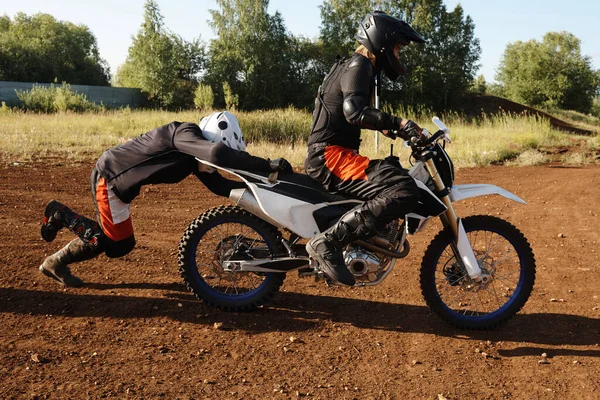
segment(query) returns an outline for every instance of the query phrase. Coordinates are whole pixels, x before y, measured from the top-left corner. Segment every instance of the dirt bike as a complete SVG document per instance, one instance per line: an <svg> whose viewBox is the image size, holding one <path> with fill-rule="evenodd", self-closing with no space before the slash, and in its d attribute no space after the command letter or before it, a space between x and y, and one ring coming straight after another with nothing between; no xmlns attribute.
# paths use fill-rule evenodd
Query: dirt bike
<svg viewBox="0 0 600 400"><path fill-rule="evenodd" d="M407 236L422 231L432 218L439 217L444 227L433 239L426 250L420 267L420 284L423 296L430 309L444 320L461 329L491 329L508 320L522 308L532 292L535 276L535 258L527 239L515 226L495 216L475 215L461 219L456 214L453 203L473 197L494 194L525 204L519 197L497 186L486 184L454 185L454 166L444 147L450 142L449 129L437 118L433 118L439 129L434 135L424 130L422 135L405 142L411 149L412 167L409 172L421 190L417 208L402 220L392 221L369 240L359 240L348 245L343 252L347 267L354 274L358 287L378 285L390 274L398 260L406 257L410 250ZM267 174L223 168L198 159L207 166L238 176L247 188L231 190L230 199L235 205L217 207L205 211L190 224L180 242L178 256L179 271L190 291L209 306L231 311L251 310L261 305L278 291L288 273L297 270L300 276L328 280L319 270L305 250L305 242L334 224L342 215L363 202L326 192L320 184L303 174Z"/></svg>

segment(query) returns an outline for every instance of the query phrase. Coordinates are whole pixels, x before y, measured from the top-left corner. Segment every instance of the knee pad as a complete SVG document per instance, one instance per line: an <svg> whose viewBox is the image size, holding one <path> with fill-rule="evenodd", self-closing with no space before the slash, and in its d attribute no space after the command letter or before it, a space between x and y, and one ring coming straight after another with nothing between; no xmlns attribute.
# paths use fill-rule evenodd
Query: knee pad
<svg viewBox="0 0 600 400"><path fill-rule="evenodd" d="M105 242L104 251L107 256L111 258L116 258L124 256L131 252L131 251L135 246L136 242L133 235L125 239L118 241L114 241L107 237L106 236Z"/></svg>

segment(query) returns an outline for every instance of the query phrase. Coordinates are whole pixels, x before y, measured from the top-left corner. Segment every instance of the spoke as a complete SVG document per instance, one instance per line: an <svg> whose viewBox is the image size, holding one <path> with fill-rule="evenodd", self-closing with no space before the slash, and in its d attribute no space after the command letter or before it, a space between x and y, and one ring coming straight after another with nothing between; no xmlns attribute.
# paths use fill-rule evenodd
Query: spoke
<svg viewBox="0 0 600 400"><path fill-rule="evenodd" d="M472 307L471 316L474 316L475 310L476 307L472 304L476 303L472 300L478 296L475 295L477 295L475 291L472 291L471 293L471 297L469 303L470 306ZM466 308L465 311L464 315L466 315Z"/></svg>
<svg viewBox="0 0 600 400"><path fill-rule="evenodd" d="M223 270L222 263L226 258L225 253L233 255L242 250L249 250L263 245L267 252L271 250L265 242L260 233L250 226L242 223L222 223L214 226L205 232L198 244L195 256L196 267L202 278L214 289L224 294L232 296L238 296L256 289L263 283L265 278L250 272L228 272Z"/></svg>
<svg viewBox="0 0 600 400"><path fill-rule="evenodd" d="M463 292L461 287L457 287L457 292L453 299L452 300L448 305L449 308L452 308L452 303L453 305L455 301L459 295L461 295L461 292ZM464 293L462 293L463 297L464 295ZM461 303L461 301L458 302ZM462 297L461 298L462 300Z"/></svg>
<svg viewBox="0 0 600 400"><path fill-rule="evenodd" d="M443 255L444 254L448 254L446 256L450 262L453 259L455 259L455 255L450 246L448 246L444 251Z"/></svg>
<svg viewBox="0 0 600 400"><path fill-rule="evenodd" d="M472 312L471 315L474 316L487 313L485 304L482 300L482 292L474 292L474 297L475 299ZM476 307L477 304L479 304L479 307Z"/></svg>
<svg viewBox="0 0 600 400"><path fill-rule="evenodd" d="M223 230L224 224L220 224L212 227L206 232L209 233L210 233L213 238L218 242L220 241L218 234L222 236L224 235Z"/></svg>
<svg viewBox="0 0 600 400"><path fill-rule="evenodd" d="M497 281L501 282L505 285L512 290L514 290L513 287L517 288L515 287L518 285L518 281L516 282L508 280L498 279L494 279Z"/></svg>
<svg viewBox="0 0 600 400"><path fill-rule="evenodd" d="M232 277L233 287L235 291L235 294L239 294L237 284L237 277L235 276Z"/></svg>
<svg viewBox="0 0 600 400"><path fill-rule="evenodd" d="M216 242L217 243L221 243L223 238L228 236L227 234L222 231L222 225L217 225L208 231L207 233L210 233ZM221 240L213 231L213 230L220 234L221 238Z"/></svg>
<svg viewBox="0 0 600 400"><path fill-rule="evenodd" d="M494 261L493 265L499 265L504 263L504 261L508 260L511 258L516 256L515 254L511 254L501 258L500 258ZM510 263L506 263L506 265L512 265L510 264L520 265L520 261L518 259Z"/></svg>
<svg viewBox="0 0 600 400"><path fill-rule="evenodd" d="M475 231L475 237L472 241L471 239L472 235L472 232L469 232L469 242L472 243L473 248L476 243L478 243L477 240L479 237L479 230Z"/></svg>
<svg viewBox="0 0 600 400"><path fill-rule="evenodd" d="M240 241L243 239L245 239L246 235L244 232L244 230L245 226L241 224L237 224L240 225L239 231L240 233L235 236L234 248L237 250L238 249L240 245Z"/></svg>
<svg viewBox="0 0 600 400"><path fill-rule="evenodd" d="M202 254L206 254L213 255L217 253L217 251L215 250L211 251L207 250L198 250L197 253Z"/></svg>
<svg viewBox="0 0 600 400"><path fill-rule="evenodd" d="M520 276L520 271L515 271L510 273L502 275L496 275L495 274L494 279L499 280L505 279L510 277L516 274L516 275ZM518 279L517 280L518 282Z"/></svg>
<svg viewBox="0 0 600 400"><path fill-rule="evenodd" d="M254 249L255 246L257 242L261 242L263 241L259 238L255 238L251 244L250 245L249 249Z"/></svg>
<svg viewBox="0 0 600 400"><path fill-rule="evenodd" d="M495 282L493 281L492 280L491 285L492 289L498 305L498 309L502 307L503 303L501 305L495 286Z"/></svg>
<svg viewBox="0 0 600 400"><path fill-rule="evenodd" d="M483 258L486 258L490 253L493 249L495 244L496 244L496 240L493 238L496 236L499 238L501 238L501 236L500 235L495 235L492 233L490 237L490 240L488 245L486 242L486 249Z"/></svg>

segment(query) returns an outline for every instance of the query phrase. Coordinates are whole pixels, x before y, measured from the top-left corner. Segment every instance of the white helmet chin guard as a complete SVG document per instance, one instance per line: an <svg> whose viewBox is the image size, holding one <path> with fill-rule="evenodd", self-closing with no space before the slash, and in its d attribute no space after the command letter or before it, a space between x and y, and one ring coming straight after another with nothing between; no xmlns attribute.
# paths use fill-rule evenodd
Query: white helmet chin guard
<svg viewBox="0 0 600 400"><path fill-rule="evenodd" d="M226 111L224 112L217 112L213 113L208 116L201 119L199 125L200 128L204 137L208 140L215 143L221 143L233 149L245 151L246 147L246 144L243 138L242 132L236 117L232 114Z"/></svg>

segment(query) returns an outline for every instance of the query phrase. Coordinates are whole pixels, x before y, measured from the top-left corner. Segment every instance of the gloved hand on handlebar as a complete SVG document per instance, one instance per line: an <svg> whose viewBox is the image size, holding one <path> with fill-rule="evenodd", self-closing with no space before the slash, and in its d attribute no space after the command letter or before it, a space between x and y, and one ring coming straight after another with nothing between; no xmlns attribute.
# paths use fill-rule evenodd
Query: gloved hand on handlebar
<svg viewBox="0 0 600 400"><path fill-rule="evenodd" d="M283 158L277 158L279 159L269 160L269 166L272 171L276 171L284 173L292 173L293 171L291 164L285 159Z"/></svg>
<svg viewBox="0 0 600 400"><path fill-rule="evenodd" d="M409 140L413 137L420 137L422 133L422 128L419 127L414 121L410 120L406 120L407 122L397 130L390 130L383 133L387 136L393 139L395 139L399 137L404 140ZM398 124L401 124L402 119L398 118Z"/></svg>
<svg viewBox="0 0 600 400"><path fill-rule="evenodd" d="M406 140L410 140L410 138L415 137L420 137L422 133L423 129L413 121L411 120L407 120L407 122L403 125L399 131L399 136Z"/></svg>

